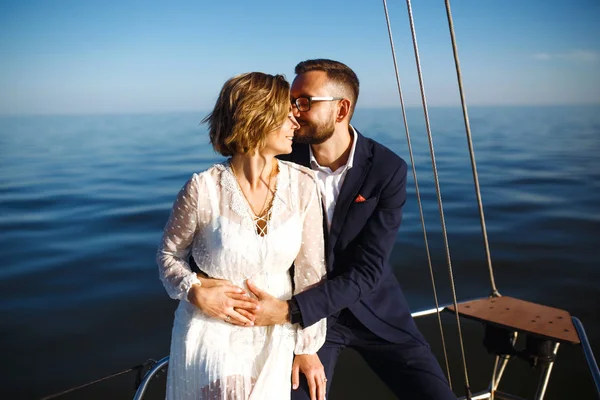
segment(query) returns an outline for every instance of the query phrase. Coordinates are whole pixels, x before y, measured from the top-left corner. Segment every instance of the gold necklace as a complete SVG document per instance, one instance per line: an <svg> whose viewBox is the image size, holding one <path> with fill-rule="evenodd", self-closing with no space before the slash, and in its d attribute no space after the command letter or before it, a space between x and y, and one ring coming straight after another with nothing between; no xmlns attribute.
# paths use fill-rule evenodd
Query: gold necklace
<svg viewBox="0 0 600 400"><path fill-rule="evenodd" d="M272 170L269 176L267 184L267 189L264 201L261 209L259 213L256 213L251 203L242 188L238 177L232 162L231 159L229 163L233 174L236 180L237 185L249 206L253 214L253 220L258 223L259 219L263 221L265 225L267 221L265 217L265 210L267 205L267 201L269 197L269 193L271 192L271 186ZM260 231L265 231L266 227L260 227Z"/></svg>

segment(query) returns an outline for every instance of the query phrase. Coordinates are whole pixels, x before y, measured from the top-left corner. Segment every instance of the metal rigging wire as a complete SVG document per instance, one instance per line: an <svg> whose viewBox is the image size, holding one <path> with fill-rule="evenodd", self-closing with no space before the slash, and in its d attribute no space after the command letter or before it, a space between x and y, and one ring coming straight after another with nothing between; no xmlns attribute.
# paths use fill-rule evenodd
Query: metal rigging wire
<svg viewBox="0 0 600 400"><path fill-rule="evenodd" d="M435 305L437 312L437 316L446 368L448 383L452 390L452 385L444 332L441 319L440 310L430 252L421 199L411 141L406 114L404 101L401 86L396 57L395 48L387 6L386 0L383 0L385 14L393 61L402 113L412 170L413 177L415 184L416 194L420 217L423 232L426 251Z"/></svg>
<svg viewBox="0 0 600 400"><path fill-rule="evenodd" d="M142 364L123 370L95 380L62 391L51 395L45 396L39 400L49 400L57 398L67 394L87 387L116 377L133 371L137 371L137 377L136 381L141 382L143 373L145 369L150 369L157 363L154 359L149 359Z"/></svg>
<svg viewBox="0 0 600 400"><path fill-rule="evenodd" d="M432 135L431 130L423 79L417 42L411 3L411 0L406 0L416 64L419 81L420 90L428 140L437 199L445 250L446 259L448 266L449 277L450 281L454 308L458 311L458 305L452 265L448 240L440 187ZM459 315L457 311L455 313L457 324L458 333L465 380L465 387L467 400L471 398L471 394L462 331ZM387 4L384 0L384 8L387 16ZM389 31L391 41L391 31Z"/></svg>
<svg viewBox="0 0 600 400"><path fill-rule="evenodd" d="M466 132L472 171L478 207L482 234L484 242L490 281L492 292L491 296L498 297L501 296L496 287L489 246L486 226L481 196L478 175L473 147L469 120L463 87L462 78L453 22L449 0L445 0L446 11L451 39L452 46L456 69L457 77Z"/></svg>

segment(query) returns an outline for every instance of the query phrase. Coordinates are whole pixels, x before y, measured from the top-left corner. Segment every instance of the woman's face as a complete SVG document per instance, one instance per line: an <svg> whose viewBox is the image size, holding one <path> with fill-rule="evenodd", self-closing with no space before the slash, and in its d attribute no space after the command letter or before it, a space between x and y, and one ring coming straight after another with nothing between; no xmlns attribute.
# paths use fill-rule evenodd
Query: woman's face
<svg viewBox="0 0 600 400"><path fill-rule="evenodd" d="M296 131L300 126L294 117L291 110L288 115L282 126L274 130L267 135L263 152L267 152L275 155L291 153L295 129Z"/></svg>

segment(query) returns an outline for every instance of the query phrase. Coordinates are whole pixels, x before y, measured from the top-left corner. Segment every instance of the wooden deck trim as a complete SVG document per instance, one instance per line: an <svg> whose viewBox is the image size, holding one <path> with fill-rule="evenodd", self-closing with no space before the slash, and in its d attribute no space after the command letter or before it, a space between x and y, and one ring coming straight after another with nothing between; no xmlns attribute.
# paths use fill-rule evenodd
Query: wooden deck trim
<svg viewBox="0 0 600 400"><path fill-rule="evenodd" d="M474 300L458 304L458 314L464 317L468 318L521 332L532 334L564 343L579 344L580 340L572 321L571 315L567 311L537 304L506 296ZM447 310L454 312L454 306L448 306Z"/></svg>

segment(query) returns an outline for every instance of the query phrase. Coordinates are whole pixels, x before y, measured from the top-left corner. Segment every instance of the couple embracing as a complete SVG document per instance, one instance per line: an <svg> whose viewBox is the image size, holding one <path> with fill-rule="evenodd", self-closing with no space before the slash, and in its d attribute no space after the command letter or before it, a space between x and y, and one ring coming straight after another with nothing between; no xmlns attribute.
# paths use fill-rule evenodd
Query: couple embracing
<svg viewBox="0 0 600 400"><path fill-rule="evenodd" d="M166 399L260 400L264 399L323 400L327 396L339 352L346 347L355 349L396 396L403 399L455 399L436 360L413 321L407 303L388 261L401 222L402 208L406 200L406 163L390 150L361 134L350 124L359 93L359 79L349 67L333 60L317 59L298 63L291 87L282 76L254 72L236 76L225 83L212 113L204 121L208 123L211 145L228 160L192 176L179 193L166 226L157 257L162 282L171 297L180 300L173 327Z"/></svg>

